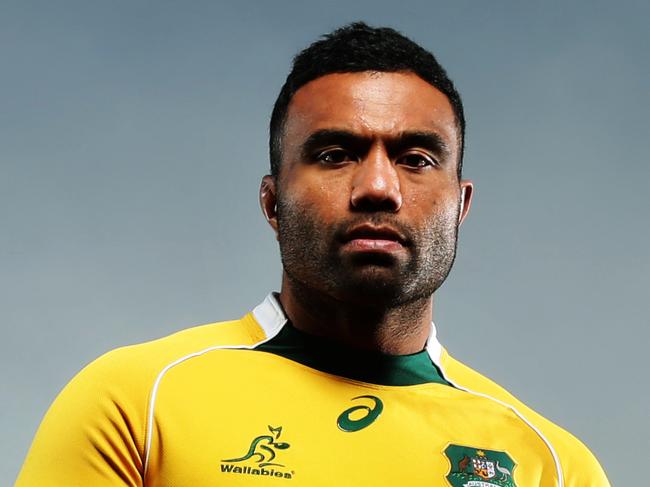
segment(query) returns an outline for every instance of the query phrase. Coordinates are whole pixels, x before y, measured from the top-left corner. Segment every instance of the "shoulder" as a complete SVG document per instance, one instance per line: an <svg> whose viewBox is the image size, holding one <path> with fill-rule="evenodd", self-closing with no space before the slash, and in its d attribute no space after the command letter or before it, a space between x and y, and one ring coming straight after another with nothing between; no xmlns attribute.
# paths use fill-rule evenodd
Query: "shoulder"
<svg viewBox="0 0 650 487"><path fill-rule="evenodd" d="M188 328L168 336L148 342L118 348L101 356L82 369L68 384L57 399L58 402L94 405L104 411L114 409L130 412L129 418L138 424L136 431L140 430L145 420L145 414L157 377L173 364L211 349L223 347L246 347L263 339L263 332L249 313L241 319L207 324Z"/></svg>
<svg viewBox="0 0 650 487"><path fill-rule="evenodd" d="M454 383L472 392L488 396L511 407L537 430L551 446L559 460L562 469L565 487L575 487L587 485L594 487L605 487L610 485L602 468L595 457L583 443L570 433L533 410L519 400L505 389L486 377L452 357L444 350L441 359L441 363L445 376Z"/></svg>
<svg viewBox="0 0 650 487"><path fill-rule="evenodd" d="M150 434L147 425L148 410L157 377L170 365L186 357L219 347L247 347L264 338L264 332L249 313L242 319L194 327L154 341L120 348L107 353L90 363L69 382L50 407L39 428L16 485L123 485L123 479L132 479L131 485L137 485L143 470L147 438Z"/></svg>
<svg viewBox="0 0 650 487"><path fill-rule="evenodd" d="M153 380L167 366L194 354L199 354L207 350L222 347L245 347L253 345L264 339L264 333L250 313L240 319L206 324L188 328L168 336L151 341L119 348L102 355L83 369L75 380L86 375L108 379L112 377L120 378L120 383L129 382L138 382L143 386ZM145 386L140 390L146 390Z"/></svg>

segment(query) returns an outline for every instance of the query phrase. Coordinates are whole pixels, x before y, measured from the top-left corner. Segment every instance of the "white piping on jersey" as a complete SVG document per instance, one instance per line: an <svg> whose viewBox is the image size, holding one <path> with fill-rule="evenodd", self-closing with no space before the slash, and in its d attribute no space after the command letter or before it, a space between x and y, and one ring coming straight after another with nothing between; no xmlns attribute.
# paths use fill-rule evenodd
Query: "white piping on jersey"
<svg viewBox="0 0 650 487"><path fill-rule="evenodd" d="M493 401L509 409L539 436L549 450L553 458L558 478L558 487L564 487L563 472L559 458L554 448L551 443L536 426L535 426L521 413L512 405L486 394L477 392L460 385L454 381L447 377L441 363L442 347L437 339L435 324L432 323L432 330L425 347L431 359L439 369L444 379L448 381L453 386L470 394L485 398Z"/></svg>
<svg viewBox="0 0 650 487"><path fill-rule="evenodd" d="M287 319L275 295L271 292L252 312L253 316L264 332L266 337L262 340L250 345L234 345L214 346L184 356L174 361L163 368L156 378L152 391L147 418L145 458L143 474L143 480L146 475L149 462L153 432L154 412L158 389L164 375L173 367L189 359L200 356L211 351L222 349L252 349L266 342L275 337L286 323ZM431 331L425 347L431 359L441 372L444 379L457 388L471 394L491 400L509 409L539 436L549 450L553 458L558 476L558 487L564 487L563 473L559 458L550 441L522 414L514 406L488 395L471 390L458 384L447 377L441 363L442 347L437 338L437 331L434 323L431 323Z"/></svg>
<svg viewBox="0 0 650 487"><path fill-rule="evenodd" d="M163 368L156 378L152 390L147 417L146 440L145 457L143 473L143 480L146 476L149 462L153 433L155 403L157 396L159 386L165 374L173 367L185 361L212 351L222 349L252 349L268 341L278 334L287 321L275 297L270 293L264 301L253 310L253 314L257 322L263 330L265 335L264 339L250 345L233 345L213 346L184 356L172 362Z"/></svg>

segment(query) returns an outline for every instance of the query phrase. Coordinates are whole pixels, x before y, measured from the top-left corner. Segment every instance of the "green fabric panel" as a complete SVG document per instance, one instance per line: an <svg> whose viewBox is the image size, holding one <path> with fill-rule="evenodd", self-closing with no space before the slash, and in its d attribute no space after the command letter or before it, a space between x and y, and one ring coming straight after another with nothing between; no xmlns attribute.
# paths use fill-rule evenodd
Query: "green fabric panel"
<svg viewBox="0 0 650 487"><path fill-rule="evenodd" d="M450 385L442 376L438 368L432 361L426 350L411 355L391 355L346 347L327 339L306 334L287 323L279 333L269 341L258 346L254 350L272 353L321 371L359 381L381 385L399 386L435 383Z"/></svg>

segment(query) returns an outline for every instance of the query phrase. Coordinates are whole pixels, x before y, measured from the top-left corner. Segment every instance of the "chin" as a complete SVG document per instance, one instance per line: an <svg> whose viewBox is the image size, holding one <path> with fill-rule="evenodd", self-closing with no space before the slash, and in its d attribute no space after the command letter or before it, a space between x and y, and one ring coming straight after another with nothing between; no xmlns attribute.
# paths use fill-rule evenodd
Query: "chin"
<svg viewBox="0 0 650 487"><path fill-rule="evenodd" d="M383 306L400 304L410 301L410 297L405 294L406 288L406 283L400 278L387 271L385 268L366 268L362 272L347 276L343 276L334 283L335 288L334 293L341 301L353 303L364 306L376 306L380 304Z"/></svg>

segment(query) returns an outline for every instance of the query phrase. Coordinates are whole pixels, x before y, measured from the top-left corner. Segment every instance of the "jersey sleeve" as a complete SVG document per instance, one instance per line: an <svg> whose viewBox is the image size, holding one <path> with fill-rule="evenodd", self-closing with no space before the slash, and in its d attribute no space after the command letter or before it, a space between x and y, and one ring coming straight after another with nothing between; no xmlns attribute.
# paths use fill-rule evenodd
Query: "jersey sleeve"
<svg viewBox="0 0 650 487"><path fill-rule="evenodd" d="M47 487L51 486L80 487L123 487L142 487L143 459L147 395L151 387L143 383L142 376L132 358L124 361L124 352L117 350L101 357L81 371L64 389L53 403L41 423L16 483L16 487Z"/></svg>

